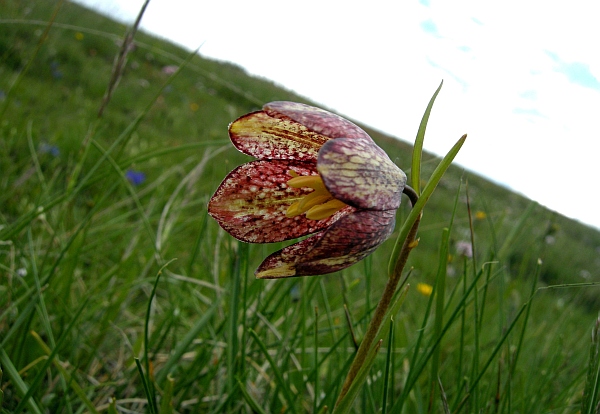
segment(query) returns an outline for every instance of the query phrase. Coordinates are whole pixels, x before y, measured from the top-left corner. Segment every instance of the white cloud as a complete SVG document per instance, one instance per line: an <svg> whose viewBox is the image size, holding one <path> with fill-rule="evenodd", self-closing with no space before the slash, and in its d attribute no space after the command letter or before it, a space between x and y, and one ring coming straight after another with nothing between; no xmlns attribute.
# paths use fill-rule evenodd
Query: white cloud
<svg viewBox="0 0 600 414"><path fill-rule="evenodd" d="M450 2L435 0L422 4L376 0L371 2L306 0L301 2L227 0L215 2L201 2L182 0L152 0L142 21L143 27L193 49L203 43L201 54L238 63L252 73L269 78L347 116L407 140L413 140L425 106L440 80L444 78L444 86L432 113L425 145L427 149L439 154L445 153L462 134L467 132L470 137L456 160L462 165L507 185L552 208L600 228L600 221L595 206L598 196L589 190L595 177L600 130L597 119L600 102L600 91L573 82L572 71L582 70L600 81L600 54L596 53L600 30L593 4L585 0L566 2L521 1L511 0L495 4L471 0ZM143 0L78 0L122 15L127 20L133 20ZM570 188L579 196L577 203L559 194L560 188Z"/></svg>

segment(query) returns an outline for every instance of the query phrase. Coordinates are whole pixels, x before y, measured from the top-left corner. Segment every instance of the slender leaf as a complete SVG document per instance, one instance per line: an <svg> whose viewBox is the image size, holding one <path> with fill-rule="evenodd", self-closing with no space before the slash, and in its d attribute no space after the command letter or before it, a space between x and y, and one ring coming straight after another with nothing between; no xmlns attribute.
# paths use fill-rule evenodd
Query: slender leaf
<svg viewBox="0 0 600 414"><path fill-rule="evenodd" d="M431 98L424 113L418 129L417 135L414 143L413 150L411 173L411 180L412 188L417 192L415 193L420 194L421 168L421 164L423 145L426 129L433 104L443 85L443 81L442 81Z"/></svg>

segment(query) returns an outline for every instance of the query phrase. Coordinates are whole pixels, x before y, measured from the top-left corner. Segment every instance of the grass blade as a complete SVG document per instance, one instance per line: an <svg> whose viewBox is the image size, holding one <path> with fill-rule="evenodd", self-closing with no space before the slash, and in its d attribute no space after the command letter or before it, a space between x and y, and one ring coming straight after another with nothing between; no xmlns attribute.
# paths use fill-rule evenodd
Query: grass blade
<svg viewBox="0 0 600 414"><path fill-rule="evenodd" d="M388 347L386 357L385 371L384 375L383 392L381 404L381 413L386 414L387 410L387 406L389 387L389 383L390 371L393 372L392 358L394 343L394 321L393 316L390 320L390 324L388 338Z"/></svg>
<svg viewBox="0 0 600 414"><path fill-rule="evenodd" d="M18 413L25 408L25 405L29 405L29 399L41 384L43 378L46 374L46 370L53 361L55 356L64 343L74 327L79 317L88 304L84 300L71 320L69 324L62 333L61 337L57 341L56 345L44 363L40 368L37 375L34 378L30 386L21 401L15 409L15 413Z"/></svg>
<svg viewBox="0 0 600 414"><path fill-rule="evenodd" d="M23 398L21 404L26 404L30 411L35 414L42 414L42 411L32 397L28 396L28 386L24 381L8 355L5 351L3 347L0 347L0 366L4 367L8 378L14 385L18 394L21 396L27 396L27 399Z"/></svg>
<svg viewBox="0 0 600 414"><path fill-rule="evenodd" d="M139 358L134 358L142 383L143 387L148 403L149 409L151 414L158 414L158 412L154 398L149 384L151 379L145 375Z"/></svg>
<svg viewBox="0 0 600 414"><path fill-rule="evenodd" d="M362 388L362 384L366 381L370 369L374 363L378 352L382 344L382 340L379 340L370 350L354 381L343 398L339 402L334 409L333 414L345 414L349 412L358 394Z"/></svg>
<svg viewBox="0 0 600 414"><path fill-rule="evenodd" d="M598 318L592 331L587 375L581 406L581 414L593 414L596 410L599 398L598 396L600 385L600 342L599 338L600 328L600 318Z"/></svg>
<svg viewBox="0 0 600 414"><path fill-rule="evenodd" d="M407 237L413 225L421 215L422 210L445 173L460 150L465 141L467 136L463 135L456 143L437 166L422 192L418 200L413 207L404 223L396 240L388 267L388 274L392 275L403 244Z"/></svg>
<svg viewBox="0 0 600 414"><path fill-rule="evenodd" d="M252 337L259 347L264 356L267 360L272 369L275 376L276 382L278 386L282 391L284 397L288 404L288 408L290 412L297 413L293 397L290 389L284 380L283 376L279 368L269 353L264 343L253 329L250 329L249 332Z"/></svg>
<svg viewBox="0 0 600 414"><path fill-rule="evenodd" d="M422 152L425 133L431 110L436 98L442 87L444 81L442 81L431 98L423 115L414 144L413 151L411 173L411 185L418 195L420 195L420 180Z"/></svg>
<svg viewBox="0 0 600 414"><path fill-rule="evenodd" d="M244 398L252 410L253 413L263 414L267 414L266 413L260 405L250 394L246 388L244 384L243 385L239 379L237 381L238 386L244 397Z"/></svg>
<svg viewBox="0 0 600 414"><path fill-rule="evenodd" d="M219 306L219 301L214 301L210 308L207 309L199 320L195 324L189 332L180 340L170 356L159 372L156 375L156 380L159 385L164 381L175 365L180 361L183 354L188 349L192 342L206 326L213 314Z"/></svg>
<svg viewBox="0 0 600 414"><path fill-rule="evenodd" d="M99 413L93 404L86 395L84 391L63 366L60 361L55 357L53 361L55 367L67 381L68 385L72 388L75 393L90 412L95 414ZM46 345L42 339L36 332L32 331L31 334L42 349L47 355L51 355L51 349Z"/></svg>

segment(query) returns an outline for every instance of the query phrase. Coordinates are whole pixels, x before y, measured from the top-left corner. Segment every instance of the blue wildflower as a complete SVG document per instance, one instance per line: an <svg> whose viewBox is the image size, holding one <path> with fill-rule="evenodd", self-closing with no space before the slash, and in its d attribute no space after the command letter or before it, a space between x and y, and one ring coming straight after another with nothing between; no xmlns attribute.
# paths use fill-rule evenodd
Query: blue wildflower
<svg viewBox="0 0 600 414"><path fill-rule="evenodd" d="M57 79L61 79L63 76L62 70L61 72L59 68L59 63L55 61L53 61L50 66L51 67L51 71L53 78Z"/></svg>
<svg viewBox="0 0 600 414"><path fill-rule="evenodd" d="M57 146L46 143L42 143L39 149L41 153L44 153L52 155L53 157L57 157L60 155L60 151L58 147Z"/></svg>
<svg viewBox="0 0 600 414"><path fill-rule="evenodd" d="M125 176L132 185L137 186L141 184L145 181L146 177L145 173L141 172L130 169L126 171Z"/></svg>

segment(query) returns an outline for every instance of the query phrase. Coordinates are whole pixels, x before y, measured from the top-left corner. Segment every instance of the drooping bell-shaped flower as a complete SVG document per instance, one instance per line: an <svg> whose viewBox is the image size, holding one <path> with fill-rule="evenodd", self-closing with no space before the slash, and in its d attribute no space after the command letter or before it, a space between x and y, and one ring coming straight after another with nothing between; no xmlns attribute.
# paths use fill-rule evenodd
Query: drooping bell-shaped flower
<svg viewBox="0 0 600 414"><path fill-rule="evenodd" d="M229 126L229 134L232 142L239 151L258 159L238 167L228 174L209 202L208 212L230 234L241 241L255 243L278 242L310 235L306 238L268 256L254 273L259 278L277 278L325 274L346 268L367 256L389 237L394 227L396 210L399 206L407 177L362 129L349 121L330 112L303 104L290 102L273 102L264 106L262 110L242 116Z"/></svg>

